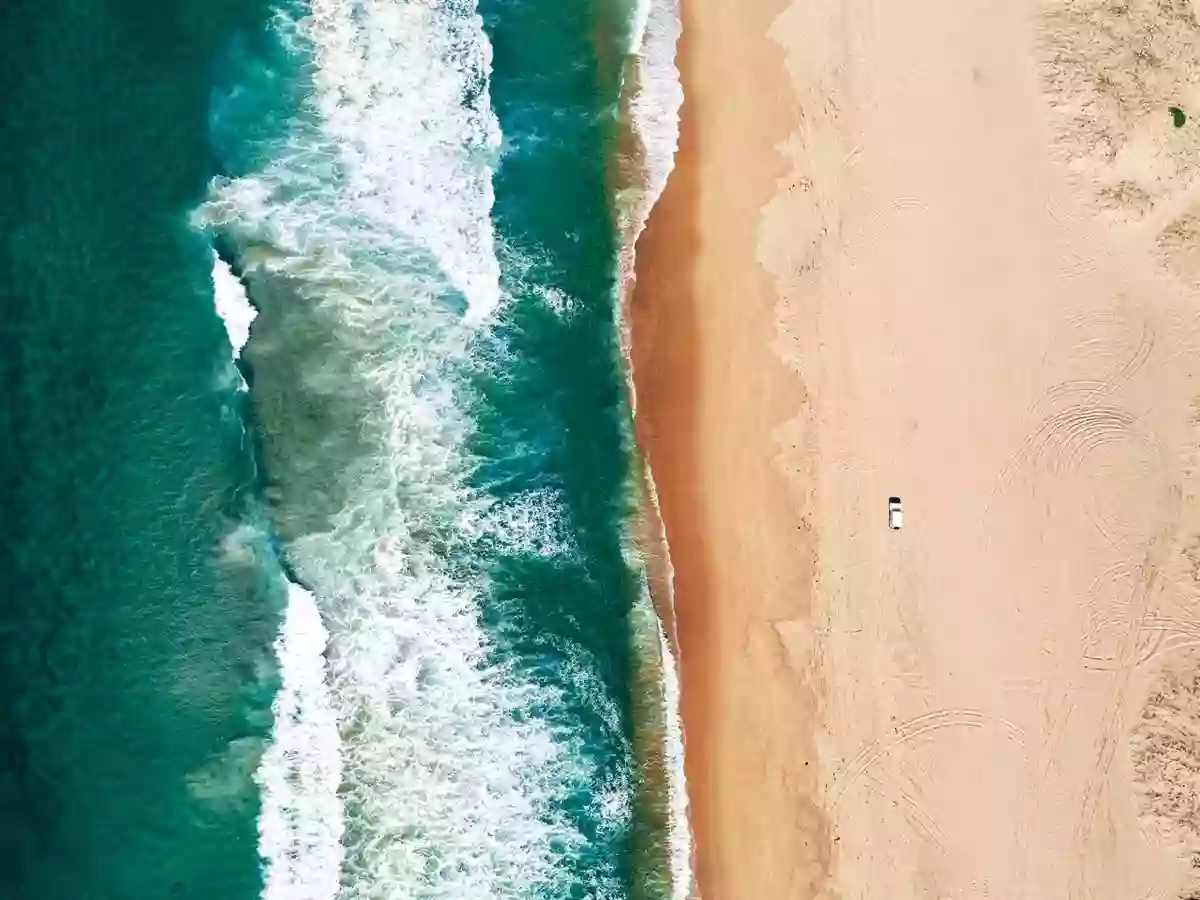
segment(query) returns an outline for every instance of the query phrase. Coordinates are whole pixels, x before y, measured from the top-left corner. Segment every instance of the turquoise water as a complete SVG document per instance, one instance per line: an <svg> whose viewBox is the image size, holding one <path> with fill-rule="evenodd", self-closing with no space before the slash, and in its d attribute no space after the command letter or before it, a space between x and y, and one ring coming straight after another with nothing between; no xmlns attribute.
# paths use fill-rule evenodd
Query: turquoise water
<svg viewBox="0 0 1200 900"><path fill-rule="evenodd" d="M185 212L202 197L213 164L206 137L211 59L236 28L258 27L266 12L240 0L151 18L143 4L41 1L4 3L0 18L3 141L0 366L6 396L0 407L0 857L0 895L9 899L254 896L259 878L254 842L257 799L252 783L238 775L270 728L270 649L279 606L268 586L224 577L211 566L213 547L240 509L249 474L237 423L225 415L226 401L215 385L229 353L213 308L204 241L186 227Z"/></svg>
<svg viewBox="0 0 1200 900"><path fill-rule="evenodd" d="M592 0L411 3L328 0L270 6L189 1L166 9L131 2L6 5L0 24L9 64L4 70L4 220L2 362L9 398L0 408L0 570L3 583L0 731L0 897L127 898L610 898L672 895L662 754L637 749L661 737L658 645L631 527L639 502L616 317L619 279L613 155L623 126L617 114L637 11ZM237 366L214 306L253 312L257 313Z"/></svg>

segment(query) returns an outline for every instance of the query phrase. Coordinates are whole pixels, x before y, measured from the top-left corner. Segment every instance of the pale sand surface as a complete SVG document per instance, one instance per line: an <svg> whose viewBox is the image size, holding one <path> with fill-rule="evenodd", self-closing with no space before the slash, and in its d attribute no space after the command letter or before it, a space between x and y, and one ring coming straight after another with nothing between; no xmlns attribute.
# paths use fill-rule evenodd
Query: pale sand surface
<svg viewBox="0 0 1200 900"><path fill-rule="evenodd" d="M685 0L684 131L677 169L641 243L632 315L640 438L649 453L673 556L700 891L709 900L963 898L1141 900L1188 897L1200 888L1200 507L1196 481L1200 300L1188 264L1193 146L1173 133L1159 96L1189 98L1188 67L1152 66L1156 83L1118 97L1088 66L1120 74L1122 61L1087 57L1136 9L1147 35L1194 23L1187 2L1062 3L1042 8L1017 0L915 0L897 3ZM905 530L885 529L887 495L904 497ZM1102 139L1079 135L1103 113Z"/></svg>

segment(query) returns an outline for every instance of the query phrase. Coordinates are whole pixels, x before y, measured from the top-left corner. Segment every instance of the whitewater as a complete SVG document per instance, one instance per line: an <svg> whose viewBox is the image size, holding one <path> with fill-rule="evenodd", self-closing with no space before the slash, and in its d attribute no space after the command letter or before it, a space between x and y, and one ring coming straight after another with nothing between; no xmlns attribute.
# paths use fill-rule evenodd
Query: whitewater
<svg viewBox="0 0 1200 900"><path fill-rule="evenodd" d="M591 859L586 897L628 897L619 864L588 855L630 830L636 775L600 771L569 708L567 693L586 695L608 734L620 734L620 718L587 655L565 648L555 678L536 677L499 649L483 612L497 558L568 558L578 553L557 488L540 485L503 497L479 488L472 452L479 373L509 364L494 324L517 299L502 286L503 248L492 220L494 175L504 144L490 98L491 47L473 2L316 1L278 13L273 29L288 60L306 75L308 91L285 131L253 146L254 167L215 181L194 222L222 244L213 261L214 297L237 363L249 376L239 386L268 398L257 407L274 516L290 581L276 652L279 668L274 731L256 776L262 792L259 847L265 866L264 900L357 900L576 896L579 858ZM655 0L637 10L631 52L643 65L632 117L646 139L646 182L627 241L628 254L668 174L677 134L678 82L671 79L679 19L673 2ZM670 897L692 895L674 638L656 618L670 815ZM564 799L584 797L595 832L565 810Z"/></svg>
<svg viewBox="0 0 1200 900"><path fill-rule="evenodd" d="M616 307L631 415L636 418L637 406L627 308L636 276L636 244L672 173L679 140L680 112L684 98L675 56L682 29L679 0L637 0L630 50L633 65L622 91L626 118L637 148L637 177L620 191L617 200L617 223L620 234L619 280L622 295ZM684 760L684 733L681 719L678 644L674 628L674 574L654 480L648 461L642 461L643 515L651 522L653 546L645 548L644 556L656 560L662 571L662 597L654 598L662 689L662 723L667 783L669 880L672 900L686 900L694 896L693 838L690 826ZM646 603L652 602L647 586Z"/></svg>

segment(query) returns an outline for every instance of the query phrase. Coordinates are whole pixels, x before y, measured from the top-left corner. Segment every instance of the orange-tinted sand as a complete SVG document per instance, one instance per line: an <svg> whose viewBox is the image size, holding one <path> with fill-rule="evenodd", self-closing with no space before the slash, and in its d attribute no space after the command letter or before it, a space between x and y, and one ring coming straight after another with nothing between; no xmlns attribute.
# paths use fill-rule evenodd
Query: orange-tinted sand
<svg viewBox="0 0 1200 900"><path fill-rule="evenodd" d="M638 246L638 281L631 309L639 436L651 459L675 569L689 775L700 891L707 900L975 898L1034 900L1185 898L1200 888L1200 501L1196 487L1200 298L1190 273L1192 146L1161 107L1108 86L1129 60L1091 57L1096 34L1144 15L1148 34L1166 33L1165 16L1193 16L1188 2L1054 3L924 0L903 4L824 0L685 0L683 133L676 171ZM1162 64L1157 95L1191 98L1187 71ZM904 498L905 530L886 530L886 497ZM1079 137L1103 112L1108 146Z"/></svg>

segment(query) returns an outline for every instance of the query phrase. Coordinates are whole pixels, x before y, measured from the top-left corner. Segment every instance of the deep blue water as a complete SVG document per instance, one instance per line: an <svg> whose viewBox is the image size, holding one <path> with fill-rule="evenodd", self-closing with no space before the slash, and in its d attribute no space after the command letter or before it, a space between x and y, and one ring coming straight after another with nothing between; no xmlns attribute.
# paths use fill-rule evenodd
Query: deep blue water
<svg viewBox="0 0 1200 900"><path fill-rule="evenodd" d="M0 366L5 392L0 413L0 891L5 898L253 896L257 888L254 791L244 784L217 802L196 800L188 779L215 764L233 741L265 736L271 685L257 680L277 624L267 596L219 577L210 564L214 548L249 476L237 429L222 418L223 400L213 381L229 351L213 312L204 243L186 227L185 213L202 195L213 165L206 136L212 59L236 28L259 27L265 12L250 3L217 2L173 11L147 4L16 0L0 10L0 122L0 231Z"/></svg>

